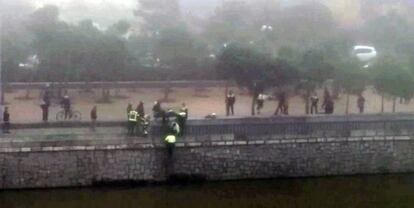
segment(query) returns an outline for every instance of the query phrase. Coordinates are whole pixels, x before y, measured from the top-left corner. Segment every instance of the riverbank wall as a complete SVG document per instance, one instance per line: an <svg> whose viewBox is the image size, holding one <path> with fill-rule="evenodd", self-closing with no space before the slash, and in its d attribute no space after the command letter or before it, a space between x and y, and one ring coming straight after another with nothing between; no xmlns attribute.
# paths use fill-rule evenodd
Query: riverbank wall
<svg viewBox="0 0 414 208"><path fill-rule="evenodd" d="M159 126L153 125L151 134L148 138L128 137L122 123L100 124L95 131L90 130L87 124L60 124L44 126L36 124L15 125L16 135L3 135L0 144L0 189L47 188L60 187L89 186L102 183L111 183L131 181L152 181L163 182L173 175L194 176L208 180L226 180L259 179L286 177L301 177L414 172L414 114L399 114L397 115L362 115L340 116L252 118L205 120L189 120L185 137L178 139L173 155L169 157L159 134Z"/></svg>

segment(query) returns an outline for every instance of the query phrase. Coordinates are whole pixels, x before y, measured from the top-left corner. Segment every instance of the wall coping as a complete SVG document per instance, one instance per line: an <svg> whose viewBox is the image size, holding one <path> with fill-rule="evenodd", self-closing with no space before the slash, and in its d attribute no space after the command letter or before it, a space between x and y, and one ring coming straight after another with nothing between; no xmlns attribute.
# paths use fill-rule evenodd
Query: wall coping
<svg viewBox="0 0 414 208"><path fill-rule="evenodd" d="M206 126L229 125L252 124L273 124L306 123L321 123L344 122L348 123L353 122L375 122L398 121L414 121L414 113L398 113L394 114L388 113L390 114L370 114L330 115L304 116L283 116L261 117L251 117L229 118L223 118L211 120L205 119L191 119L187 121L187 125L192 126ZM74 121L65 121L67 122L31 123L12 123L11 129L28 129L51 128L90 128L91 122L89 121L82 121L78 122ZM100 121L96 123L96 127L118 127L125 126L127 121ZM160 122L156 120L152 120L152 125L159 126Z"/></svg>
<svg viewBox="0 0 414 208"><path fill-rule="evenodd" d="M176 143L176 148L193 148L204 147L227 146L265 145L289 145L312 144L319 144L323 143L327 144L332 143L347 142L345 143L354 142L397 142L412 141L414 139L409 136L405 136L377 136L345 137L315 138L310 137L293 139L286 138L272 139L266 140L258 139L223 141L182 141ZM124 150L151 149L161 149L165 148L165 144L161 142L148 142L144 143L136 142L131 142L127 143L122 140L114 139L105 144L85 144L88 142L80 143L73 143L55 142L55 144L51 144L41 145L41 142L35 143L23 143L23 145L13 145L13 143L5 144L0 145L0 153L18 153L41 152L81 151L97 151L101 150L105 151Z"/></svg>

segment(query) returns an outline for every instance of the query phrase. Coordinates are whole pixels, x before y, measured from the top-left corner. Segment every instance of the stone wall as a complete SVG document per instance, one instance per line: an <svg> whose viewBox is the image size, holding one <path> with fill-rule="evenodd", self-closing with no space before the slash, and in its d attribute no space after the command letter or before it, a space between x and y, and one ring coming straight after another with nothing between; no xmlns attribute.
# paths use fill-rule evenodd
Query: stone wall
<svg viewBox="0 0 414 208"><path fill-rule="evenodd" d="M124 129L105 130L105 139L100 136L75 129L76 140L51 140L48 134L47 138L29 142L20 142L13 139L0 143L0 188L34 188L80 186L86 186L101 182L128 181L163 181L172 174L201 176L209 180L224 180L286 177L299 177L361 174L414 172L414 139L413 135L414 115L385 115L383 116L364 116L303 118L255 119L251 118L230 120L202 121L191 121L186 138L180 138L176 146L173 158L168 158L164 145L155 133L149 138L130 138L120 134Z"/></svg>

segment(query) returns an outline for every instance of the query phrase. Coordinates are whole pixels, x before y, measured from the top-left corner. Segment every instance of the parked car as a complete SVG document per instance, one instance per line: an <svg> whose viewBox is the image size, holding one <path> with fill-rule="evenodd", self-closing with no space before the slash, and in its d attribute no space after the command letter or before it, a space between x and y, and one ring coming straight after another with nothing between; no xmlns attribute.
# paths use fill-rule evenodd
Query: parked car
<svg viewBox="0 0 414 208"><path fill-rule="evenodd" d="M363 67L365 68L369 68L377 57L377 52L375 48L371 46L356 45L358 46L354 46L352 54L359 60L363 63Z"/></svg>

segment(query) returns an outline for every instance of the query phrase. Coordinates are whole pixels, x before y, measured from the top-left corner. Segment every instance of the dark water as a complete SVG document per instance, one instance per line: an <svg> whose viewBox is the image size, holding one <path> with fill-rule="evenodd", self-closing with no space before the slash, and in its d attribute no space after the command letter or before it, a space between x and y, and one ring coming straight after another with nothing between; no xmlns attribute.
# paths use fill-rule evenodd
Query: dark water
<svg viewBox="0 0 414 208"><path fill-rule="evenodd" d="M302 207L318 208L325 207L338 208L342 207L347 208L357 207L366 208L392 207L399 208L414 208L414 175L392 175L390 176L368 176L298 179L288 179L256 181L219 182L190 185L158 186L127 188L113 188L69 189L23 191L6 191L0 192L0 208L7 208L88 208L103 207L126 208L145 208L149 207L164 208L184 208L188 207L205 208L216 208L220 207L231 208L241 208L252 207L256 208L271 207L293 208Z"/></svg>

